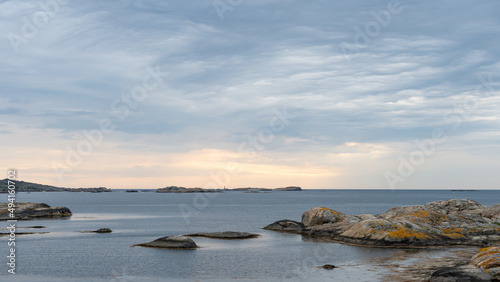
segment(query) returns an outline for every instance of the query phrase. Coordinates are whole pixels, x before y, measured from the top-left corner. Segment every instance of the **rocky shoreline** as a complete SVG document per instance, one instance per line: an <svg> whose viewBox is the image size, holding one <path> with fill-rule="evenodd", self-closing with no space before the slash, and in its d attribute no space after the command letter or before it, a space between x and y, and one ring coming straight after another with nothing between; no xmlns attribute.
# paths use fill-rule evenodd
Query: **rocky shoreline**
<svg viewBox="0 0 500 282"><path fill-rule="evenodd" d="M324 237L334 241L365 246L392 247L418 247L464 245L487 246L489 241L500 241L500 205L488 207L471 200L454 199L445 201L436 201L418 206L407 206L391 208L386 213L375 215L349 215L323 207L313 208L303 213L301 222L289 220L280 220L263 228L268 230L289 232L312 237Z"/></svg>

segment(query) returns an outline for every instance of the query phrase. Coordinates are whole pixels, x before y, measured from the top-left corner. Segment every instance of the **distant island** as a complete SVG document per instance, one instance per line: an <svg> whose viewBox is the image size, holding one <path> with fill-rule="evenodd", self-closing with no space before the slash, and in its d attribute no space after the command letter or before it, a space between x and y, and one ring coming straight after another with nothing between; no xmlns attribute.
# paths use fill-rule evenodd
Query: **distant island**
<svg viewBox="0 0 500 282"><path fill-rule="evenodd" d="M111 192L111 189L103 187L89 188L66 188L53 186L34 183L17 180L13 182L15 182L16 192L89 192L93 193L106 192ZM8 193L8 179L0 180L0 193Z"/></svg>
<svg viewBox="0 0 500 282"><path fill-rule="evenodd" d="M207 193L220 192L224 190L218 189L213 189L197 188L199 187L194 188L190 188L175 186L169 186L164 188L160 188L155 191L158 193Z"/></svg>
<svg viewBox="0 0 500 282"><path fill-rule="evenodd" d="M156 193L214 193L228 191L242 191L253 192L276 191L302 191L301 187L295 186L284 187L278 188L255 188L251 187L227 189L228 188L220 189L208 189L196 187L197 188L190 188L175 186L168 186L170 187L161 188L157 189Z"/></svg>
<svg viewBox="0 0 500 282"><path fill-rule="evenodd" d="M216 193L228 191L244 191L252 193L278 191L302 191L301 187L296 186L292 186L276 188L258 188L252 187L225 189L210 189L195 187L196 188L191 188L176 186L169 186L167 187L155 189L157 193ZM113 190L105 187L85 188L71 188L59 187L17 180L15 181L16 192L90 192L92 193L109 192ZM0 193L8 193L8 179L0 180ZM124 192L130 193L139 192L146 192L151 190L128 189Z"/></svg>
<svg viewBox="0 0 500 282"><path fill-rule="evenodd" d="M238 188L230 189L228 190L245 191L302 191L301 187L295 186L287 186L289 187L273 188L252 188L254 187Z"/></svg>

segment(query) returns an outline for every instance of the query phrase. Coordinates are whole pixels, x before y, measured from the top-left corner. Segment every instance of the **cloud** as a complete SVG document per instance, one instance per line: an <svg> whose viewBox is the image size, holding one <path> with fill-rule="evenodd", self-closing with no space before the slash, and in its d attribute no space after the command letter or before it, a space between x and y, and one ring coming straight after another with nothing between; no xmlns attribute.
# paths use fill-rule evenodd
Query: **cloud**
<svg viewBox="0 0 500 282"><path fill-rule="evenodd" d="M435 128L445 129L450 139L439 151L450 155L442 158L436 153L436 162L454 167L453 150L465 160L484 159L485 166L494 162L488 153L494 140L489 133L497 131L499 122L498 109L499 34L498 3L494 1L475 3L445 1L437 3L401 1L403 11L392 15L388 24L364 46L356 45L355 35L376 19L373 15L387 8L387 3L368 1L345 2L319 1L312 3L297 1L246 1L225 13L222 22L210 1L197 3L140 1L113 2L77 1L64 6L15 53L7 36L10 32L22 35L25 19L32 21L33 14L42 9L37 1L7 1L1 4L0 34L2 34L0 64L2 134L11 139L1 143L7 147L19 141L16 150L48 150L44 160L40 157L36 176L52 182L51 163L64 163L67 146L74 147L83 138L82 131L98 129L100 120L110 118L115 128L93 154L99 155L99 161L111 167L118 155L125 155L132 168L147 170L151 182L174 179L179 185L187 174L195 180L193 184L202 185L207 173L192 156L207 151L220 152L224 159L207 154L218 166L236 154L241 143L268 127L275 111L287 108L289 123L259 154L273 161L254 160L237 183L285 183L288 176L310 188L345 187L384 187L383 172L397 167L398 154L407 154L414 149L414 141L429 138ZM141 83L147 68L156 66L166 73L162 85L148 93L148 98L132 109L125 119L117 118L111 104ZM182 168L141 159L133 162L134 156L154 153L167 157L180 153L179 159L191 160ZM87 173L106 183L114 183L85 163L94 161L90 155L70 176L83 182ZM495 175L486 170L465 183L484 183L489 188ZM12 155L7 161L29 168L26 160ZM459 110L473 99L479 103L465 114ZM414 186L436 179L425 174ZM353 54L343 54L341 46L356 49ZM131 169L115 172L114 177L131 174ZM267 171L281 175L276 182ZM357 167L365 177L354 177ZM333 156L334 161L320 156ZM289 157L299 161L288 163Z"/></svg>

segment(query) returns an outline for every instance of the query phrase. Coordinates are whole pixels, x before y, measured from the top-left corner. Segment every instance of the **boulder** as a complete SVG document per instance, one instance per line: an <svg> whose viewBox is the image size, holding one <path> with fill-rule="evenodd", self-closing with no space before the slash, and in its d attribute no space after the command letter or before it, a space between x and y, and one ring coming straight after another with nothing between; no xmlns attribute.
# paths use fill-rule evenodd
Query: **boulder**
<svg viewBox="0 0 500 282"><path fill-rule="evenodd" d="M290 220L279 220L264 227L263 229L268 230L284 232L299 233L300 233L304 230L305 226L300 222L298 222Z"/></svg>
<svg viewBox="0 0 500 282"><path fill-rule="evenodd" d="M476 282L487 281L493 281L494 277L487 273L474 266L470 265L461 265L463 266L450 267L441 269L433 272L428 282L463 282L472 281Z"/></svg>
<svg viewBox="0 0 500 282"><path fill-rule="evenodd" d="M132 246L137 246L157 248L180 249L194 249L198 248L198 247L194 241L190 238L185 236L165 236L167 237L162 237L150 242L146 243L138 244Z"/></svg>
<svg viewBox="0 0 500 282"><path fill-rule="evenodd" d="M205 232L189 234L183 236L196 237L204 237L216 239L228 239L232 240L237 239L245 239L256 238L260 236L260 234L256 234L244 232L224 231L226 232L219 232L205 233Z"/></svg>
<svg viewBox="0 0 500 282"><path fill-rule="evenodd" d="M52 218L67 217L72 215L71 211L66 207L52 207L44 203L22 202L16 202L15 205L14 217L10 217L9 203L0 203L0 220L29 220L35 218Z"/></svg>
<svg viewBox="0 0 500 282"><path fill-rule="evenodd" d="M344 219L344 215L342 213L323 207L316 207L318 208L313 208L303 213L301 222L307 227L329 223L334 223L340 221Z"/></svg>

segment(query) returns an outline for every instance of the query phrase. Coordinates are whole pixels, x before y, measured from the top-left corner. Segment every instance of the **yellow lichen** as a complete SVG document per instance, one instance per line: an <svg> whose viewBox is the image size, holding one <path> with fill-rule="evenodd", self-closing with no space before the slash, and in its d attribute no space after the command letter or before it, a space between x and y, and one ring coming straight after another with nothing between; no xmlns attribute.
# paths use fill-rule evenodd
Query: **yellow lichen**
<svg viewBox="0 0 500 282"><path fill-rule="evenodd" d="M331 213L336 215L340 215L340 213L331 209L325 208L326 207L322 207L321 206L320 211L327 211L331 212Z"/></svg>
<svg viewBox="0 0 500 282"><path fill-rule="evenodd" d="M463 229L461 228L449 227L451 228L444 228L442 229L444 234L463 233Z"/></svg>
<svg viewBox="0 0 500 282"><path fill-rule="evenodd" d="M396 230L388 232L387 235L393 238L408 238L427 239L431 239L431 236L422 232L417 232L408 228L404 227L398 226Z"/></svg>
<svg viewBox="0 0 500 282"><path fill-rule="evenodd" d="M487 255L491 255L495 254L500 253L500 248L496 247L486 247L488 248L483 248L479 250L478 251L477 255L475 256L476 258L477 259Z"/></svg>
<svg viewBox="0 0 500 282"><path fill-rule="evenodd" d="M482 268L488 268L499 267L500 265L500 257L496 257L489 259L478 264L477 266L481 267Z"/></svg>

